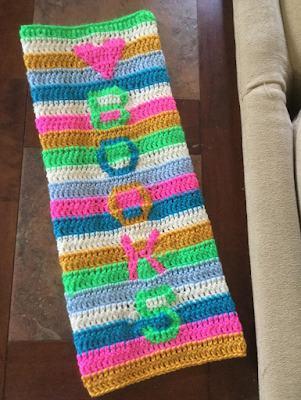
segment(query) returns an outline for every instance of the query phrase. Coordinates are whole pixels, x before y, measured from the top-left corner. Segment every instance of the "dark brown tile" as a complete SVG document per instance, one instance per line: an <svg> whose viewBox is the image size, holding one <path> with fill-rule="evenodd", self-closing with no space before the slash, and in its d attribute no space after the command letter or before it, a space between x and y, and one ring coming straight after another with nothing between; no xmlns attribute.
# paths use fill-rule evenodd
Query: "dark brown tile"
<svg viewBox="0 0 301 400"><path fill-rule="evenodd" d="M163 1L151 0L112 0L99 2L99 0L64 0L58 1L36 0L34 22L39 24L66 25L73 25L97 22L114 19L144 9L152 11L157 18L159 33L162 44L163 51L166 58L167 67L171 80L171 85L174 97L199 99L199 74L197 28L196 0L167 0Z"/></svg>
<svg viewBox="0 0 301 400"><path fill-rule="evenodd" d="M31 399L36 400L86 400L91 399L82 384L76 361L76 352L73 343L57 342L10 342L8 349L6 380L4 400L27 400Z"/></svg>
<svg viewBox="0 0 301 400"><path fill-rule="evenodd" d="M9 344L8 355L7 380L5 395L5 400L26 400L30 399L57 400L87 400L91 398L82 384L76 363L76 355L74 347L71 343L58 342L54 343L32 342L12 342ZM208 365L189 368L150 379L107 394L103 398L107 400L119 400L123 399L140 400L148 400L152 399L161 400L173 399L178 400L182 399L197 400L209 400L207 375Z"/></svg>
<svg viewBox="0 0 301 400"><path fill-rule="evenodd" d="M209 364L209 376L210 400L231 400L235 399L258 400L259 398L257 383L257 377L256 362L254 365L247 357L245 358L227 360L220 362Z"/></svg>
<svg viewBox="0 0 301 400"><path fill-rule="evenodd" d="M1 223L0 238L1 255L0 260L0 398L2 398L5 369L10 304L16 229L22 158L22 151L24 131L27 89L27 85L18 32L21 24L32 23L34 0L23 2L0 0L1 36L0 56L1 60L0 67L1 88L0 95L0 173L0 219Z"/></svg>
<svg viewBox="0 0 301 400"><path fill-rule="evenodd" d="M235 52L233 26L232 3L219 0L198 0L198 26L200 61L200 85L201 89L200 108L200 117L202 152L202 181L205 203L212 225L225 275L243 327L248 347L248 354L245 359L209 364L210 395L210 400L222 400L243 398L250 400L258 399L256 347L251 282L248 249L247 224L245 203L240 118L236 81Z"/></svg>
<svg viewBox="0 0 301 400"><path fill-rule="evenodd" d="M72 340L72 336L66 309L61 274L61 268L58 262L58 257L49 210L49 198L46 178L41 155L41 149L25 148L24 150L18 223L12 297L11 315L9 333L9 340Z"/></svg>
<svg viewBox="0 0 301 400"><path fill-rule="evenodd" d="M192 162L194 169L195 174L196 174L199 184L201 191L202 189L202 162L201 155L194 155L190 154Z"/></svg>
<svg viewBox="0 0 301 400"><path fill-rule="evenodd" d="M27 104L26 115L26 124L25 135L24 146L29 147L37 147L41 148L41 146L39 138L39 134L36 127L35 121L35 117L33 107L33 102L30 93L30 89L28 92Z"/></svg>
<svg viewBox="0 0 301 400"><path fill-rule="evenodd" d="M199 109L200 105L198 100L188 99L176 99L177 108L179 112L181 119L181 124L182 124L190 154L201 154L200 137L200 124L199 126L200 114Z"/></svg>

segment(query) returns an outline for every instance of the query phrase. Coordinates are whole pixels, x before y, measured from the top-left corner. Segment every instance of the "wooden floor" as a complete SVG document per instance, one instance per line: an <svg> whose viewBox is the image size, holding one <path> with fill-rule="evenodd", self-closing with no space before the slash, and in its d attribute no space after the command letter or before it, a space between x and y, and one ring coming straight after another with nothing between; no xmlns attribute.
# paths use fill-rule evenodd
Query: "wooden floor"
<svg viewBox="0 0 301 400"><path fill-rule="evenodd" d="M201 184L207 210L211 220L226 278L244 329L249 355L243 359L224 361L186 369L148 380L103 396L107 400L170 400L254 400L258 398L256 349L247 235L239 107L237 95L234 38L231 1L219 0L35 0L0 0L1 36L0 147L0 242L0 397L6 400L81 400L89 398L81 382L75 359L75 352L65 307L60 273L49 214L47 187L40 151L18 33L21 24L39 23L72 25L111 19L143 9L148 9L155 13L173 91L183 124L190 152Z"/></svg>

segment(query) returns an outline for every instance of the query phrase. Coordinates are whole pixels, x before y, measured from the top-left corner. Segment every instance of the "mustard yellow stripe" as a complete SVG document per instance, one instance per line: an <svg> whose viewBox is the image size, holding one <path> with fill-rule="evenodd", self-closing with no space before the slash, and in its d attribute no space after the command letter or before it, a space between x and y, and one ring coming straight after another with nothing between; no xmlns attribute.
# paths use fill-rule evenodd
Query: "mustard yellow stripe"
<svg viewBox="0 0 301 400"><path fill-rule="evenodd" d="M191 342L168 349L159 350L152 354L112 367L91 375L86 375L82 380L91 397L96 397L115 390L143 380L187 367L199 365L209 362L246 356L246 343L242 332L226 335L226 334L216 337L206 339L202 341Z"/></svg>
<svg viewBox="0 0 301 400"><path fill-rule="evenodd" d="M99 267L103 265L117 263L129 260L121 246L110 246L91 250L79 251L75 253L64 254L59 256L60 264L64 272ZM176 230L160 235L157 243L152 254L159 254L164 253L170 250L177 250L203 242L207 240L213 239L213 234L210 220ZM137 251L146 247L146 240L134 241L133 246Z"/></svg>
<svg viewBox="0 0 301 400"><path fill-rule="evenodd" d="M139 54L143 54L148 52L157 50L161 50L161 45L160 40L158 35L146 35L148 36L144 36L126 44L122 54L121 60L123 60L131 58Z"/></svg>
<svg viewBox="0 0 301 400"><path fill-rule="evenodd" d="M70 68L83 68L89 66L86 62L82 60L73 52L50 52L48 53L30 53L23 56L27 70L36 69ZM147 35L125 44L121 59L122 60L129 59L136 55L146 53L151 51L160 50L161 48L160 40L158 35Z"/></svg>
<svg viewBox="0 0 301 400"><path fill-rule="evenodd" d="M91 130L89 131L75 130L57 131L44 133L43 136L39 134L41 145L44 150L52 149L60 147L78 146L99 147L102 140L123 136L126 136L130 139L136 139L158 131L172 127L181 125L180 117L178 111L167 111L153 116L151 116L132 125L125 125L116 127L106 130Z"/></svg>
<svg viewBox="0 0 301 400"><path fill-rule="evenodd" d="M63 52L65 53L57 52L51 52L47 53L33 53L25 54L23 57L25 65L28 71L35 69L43 69L66 68L71 68L78 69L87 67L88 65L86 62L77 57L76 53L70 52Z"/></svg>

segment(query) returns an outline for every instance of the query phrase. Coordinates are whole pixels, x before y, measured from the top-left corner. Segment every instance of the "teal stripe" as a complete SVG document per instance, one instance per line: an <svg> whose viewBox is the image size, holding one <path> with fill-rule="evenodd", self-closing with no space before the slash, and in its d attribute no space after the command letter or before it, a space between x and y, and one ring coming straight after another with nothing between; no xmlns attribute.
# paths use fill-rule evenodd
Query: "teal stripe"
<svg viewBox="0 0 301 400"><path fill-rule="evenodd" d="M144 335L143 328L152 327L157 331L165 330L170 328L170 317L165 313L160 313L159 315L148 318L144 318L134 321L126 319L106 324L101 326L89 328L74 333L74 341L78 354L106 346L121 342L129 341ZM235 313L235 306L230 294L212 296L205 299L188 302L175 307L169 308L176 313L179 317L182 324L190 323L227 313Z"/></svg>

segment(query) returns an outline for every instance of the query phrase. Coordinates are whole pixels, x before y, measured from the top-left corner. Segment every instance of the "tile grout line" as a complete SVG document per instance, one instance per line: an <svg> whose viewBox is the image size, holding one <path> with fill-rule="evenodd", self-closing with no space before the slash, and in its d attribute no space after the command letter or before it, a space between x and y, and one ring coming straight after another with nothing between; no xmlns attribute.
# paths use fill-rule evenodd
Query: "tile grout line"
<svg viewBox="0 0 301 400"><path fill-rule="evenodd" d="M7 364L8 358L9 331L12 300L13 281L16 252L16 247L17 231L19 219L20 196L21 192L22 177L24 150L25 137L26 133L27 121L27 111L28 103L29 87L28 82L26 86L26 91L25 104L26 104L24 112L24 121L22 143L22 153L20 163L21 169L20 167L19 186L18 195L17 214L15 232L15 240L13 252L13 262L11 274L10 289L10 298L8 308L9 306L7 324L6 345L5 352L3 382L2 398L5 399L6 383ZM31 22L33 23L35 6L35 0L33 2L33 6Z"/></svg>

